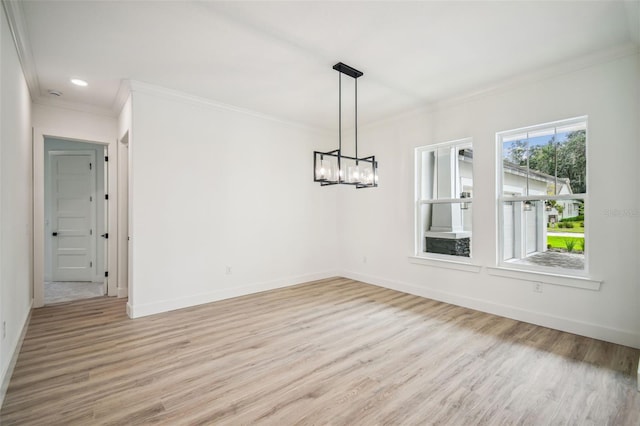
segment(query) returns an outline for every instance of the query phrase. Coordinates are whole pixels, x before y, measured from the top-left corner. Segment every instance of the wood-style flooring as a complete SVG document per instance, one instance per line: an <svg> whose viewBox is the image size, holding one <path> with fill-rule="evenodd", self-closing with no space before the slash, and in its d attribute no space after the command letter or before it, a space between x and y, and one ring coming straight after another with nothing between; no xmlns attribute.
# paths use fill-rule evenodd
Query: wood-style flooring
<svg viewBox="0 0 640 426"><path fill-rule="evenodd" d="M502 424L547 425L640 425L640 394L636 390L635 375L640 350L544 328L341 278L335 278L132 320L127 318L123 299L101 298L72 302L34 310L0 416L1 425L191 424L348 425Z"/></svg>

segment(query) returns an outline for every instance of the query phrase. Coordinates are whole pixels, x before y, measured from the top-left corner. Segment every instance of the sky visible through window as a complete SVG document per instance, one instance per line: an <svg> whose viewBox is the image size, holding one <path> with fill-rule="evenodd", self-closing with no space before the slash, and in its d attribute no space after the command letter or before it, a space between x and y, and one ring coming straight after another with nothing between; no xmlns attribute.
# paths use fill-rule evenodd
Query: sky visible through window
<svg viewBox="0 0 640 426"><path fill-rule="evenodd" d="M571 193L586 193L586 126L579 123L567 129L549 128L529 132L515 133L504 137L502 145L502 157L506 164L509 163L514 164L524 170L526 169L562 180L563 184L567 184L566 189ZM560 187L554 189L550 187L550 194L559 194Z"/></svg>
<svg viewBox="0 0 640 426"><path fill-rule="evenodd" d="M526 142L529 149L539 146L545 146L554 141L554 135L545 135L541 136L526 138L505 142L503 143L502 158L513 162L512 153L517 147L518 142ZM568 139L569 132L564 132L555 134L555 142L560 143L566 142ZM523 156L522 158L527 158Z"/></svg>

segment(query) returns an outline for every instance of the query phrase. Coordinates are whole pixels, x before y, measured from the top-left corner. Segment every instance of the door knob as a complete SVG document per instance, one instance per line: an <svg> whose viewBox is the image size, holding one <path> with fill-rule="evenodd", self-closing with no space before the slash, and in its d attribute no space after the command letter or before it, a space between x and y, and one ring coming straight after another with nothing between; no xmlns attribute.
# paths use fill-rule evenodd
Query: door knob
<svg viewBox="0 0 640 426"><path fill-rule="evenodd" d="M58 234L58 232L52 232L52 236L57 236Z"/></svg>

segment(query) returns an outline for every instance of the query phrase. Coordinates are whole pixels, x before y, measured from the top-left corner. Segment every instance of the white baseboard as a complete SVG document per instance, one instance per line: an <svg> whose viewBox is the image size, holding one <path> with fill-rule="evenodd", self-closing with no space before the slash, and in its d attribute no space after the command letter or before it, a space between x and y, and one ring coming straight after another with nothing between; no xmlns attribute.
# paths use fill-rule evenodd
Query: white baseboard
<svg viewBox="0 0 640 426"><path fill-rule="evenodd" d="M117 297L120 298L127 298L128 296L128 287L118 287L117 290Z"/></svg>
<svg viewBox="0 0 640 426"><path fill-rule="evenodd" d="M360 281L382 287L407 293L464 307L508 318L554 329L627 346L636 348L640 348L640 334L635 331L612 328L577 320L524 309L480 299L471 298L428 288L414 284L381 278L353 272L341 271L340 276Z"/></svg>
<svg viewBox="0 0 640 426"><path fill-rule="evenodd" d="M226 288L211 292L197 294L181 298L155 302L146 304L127 304L127 313L130 318L136 318L188 307L246 295L291 286L311 281L334 277L336 276L336 271L328 271L318 273L289 277L263 282L249 284L241 286Z"/></svg>
<svg viewBox="0 0 640 426"><path fill-rule="evenodd" d="M33 300L31 300L26 316L24 320L20 334L18 338L12 354L11 359L6 369L2 375L2 380L0 386L0 408L2 407L7 390L21 349L28 327L33 307Z"/></svg>

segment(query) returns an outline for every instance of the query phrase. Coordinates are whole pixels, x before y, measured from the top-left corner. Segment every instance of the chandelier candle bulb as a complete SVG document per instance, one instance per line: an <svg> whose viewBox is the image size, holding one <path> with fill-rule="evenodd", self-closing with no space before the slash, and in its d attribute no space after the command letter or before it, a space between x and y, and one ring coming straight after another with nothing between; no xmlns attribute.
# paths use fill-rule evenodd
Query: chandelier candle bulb
<svg viewBox="0 0 640 426"><path fill-rule="evenodd" d="M325 180L330 179L330 166L327 160L322 159L320 162L320 166L317 175L319 180Z"/></svg>
<svg viewBox="0 0 640 426"><path fill-rule="evenodd" d="M349 169L350 182L353 183L359 183L359 173L358 166L350 166Z"/></svg>

